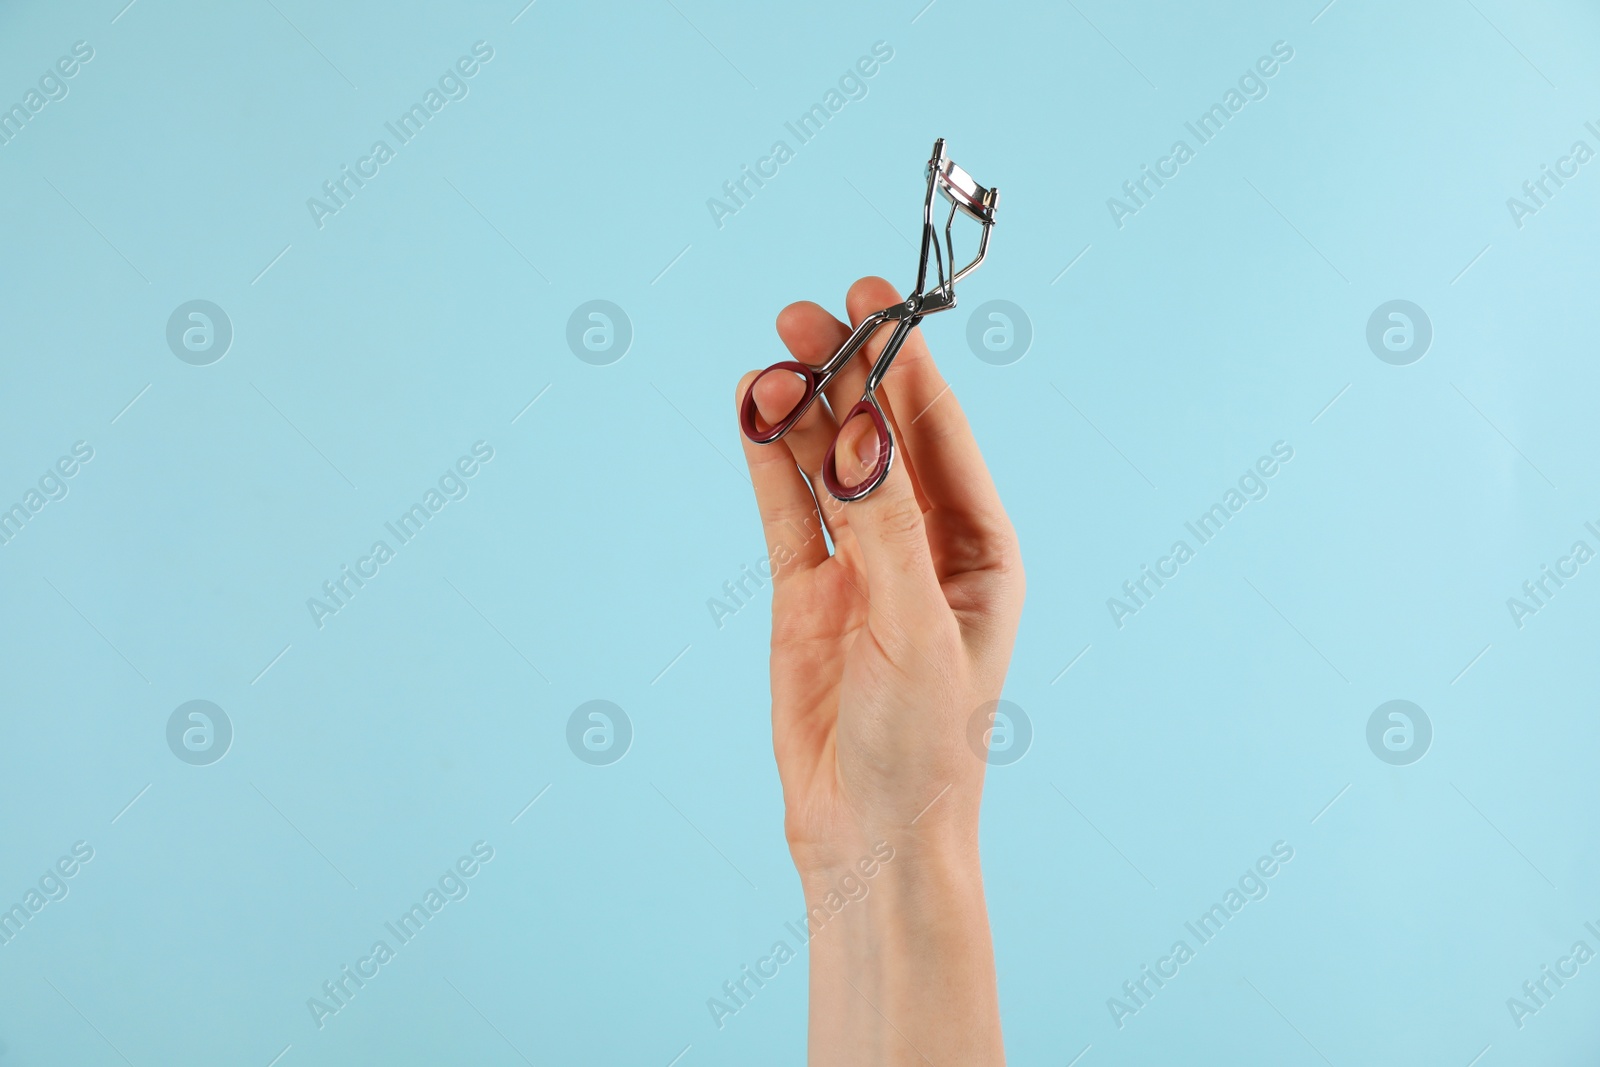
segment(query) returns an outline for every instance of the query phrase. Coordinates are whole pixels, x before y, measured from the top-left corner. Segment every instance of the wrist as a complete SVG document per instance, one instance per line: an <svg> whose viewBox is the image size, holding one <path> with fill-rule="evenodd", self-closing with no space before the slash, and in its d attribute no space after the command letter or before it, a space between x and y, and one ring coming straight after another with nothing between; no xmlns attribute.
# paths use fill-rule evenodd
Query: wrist
<svg viewBox="0 0 1600 1067"><path fill-rule="evenodd" d="M896 811L888 815L838 809L819 819L815 813L791 810L785 825L789 848L807 898L825 893L847 876L875 878L874 867L893 866L905 877L951 878L959 871L978 871L978 834L982 779L974 785L957 781L938 791L928 789L929 800L917 810Z"/></svg>
<svg viewBox="0 0 1600 1067"><path fill-rule="evenodd" d="M939 845L915 838L896 847L887 842L866 866L841 864L803 874L813 1010L811 1062L833 1064L921 1064L925 1061L986 1065L1003 1063L991 939L976 847Z"/></svg>
<svg viewBox="0 0 1600 1067"><path fill-rule="evenodd" d="M874 838L864 836L849 848L796 849L795 856L806 906L822 905L836 912L873 894L897 910L935 901L953 901L981 888L981 867L975 840L906 834L895 838L885 835Z"/></svg>

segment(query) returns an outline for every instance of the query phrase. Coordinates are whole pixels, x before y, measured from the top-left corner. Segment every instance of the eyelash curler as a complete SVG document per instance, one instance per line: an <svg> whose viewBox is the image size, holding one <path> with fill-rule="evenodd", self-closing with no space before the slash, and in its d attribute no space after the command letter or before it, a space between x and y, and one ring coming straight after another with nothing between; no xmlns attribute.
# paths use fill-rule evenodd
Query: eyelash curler
<svg viewBox="0 0 1600 1067"><path fill-rule="evenodd" d="M741 409L741 429L753 443L768 444L784 436L801 418L831 380L881 326L892 321L896 327L868 374L862 397L838 424L842 427L858 414L868 414L873 421L878 441L878 459L864 481L852 487L844 485L835 471L836 437L823 462L822 479L830 495L843 502L862 499L880 486L890 471L895 444L875 393L910 333L925 316L955 307L954 285L981 264L986 255L999 190L983 187L945 155L944 138L936 140L927 168L927 186L923 209L922 243L915 289L904 301L873 313L857 326L842 346L819 368L795 361L778 362L762 372L747 390ZM806 388L794 408L782 420L762 431L753 395L757 381L774 372L789 372L801 377ZM950 233L957 210L981 224L982 231L975 259L946 278L946 255L953 271L955 260ZM943 252L933 218L935 191L951 203L945 225ZM925 293L930 247L934 255L938 284Z"/></svg>

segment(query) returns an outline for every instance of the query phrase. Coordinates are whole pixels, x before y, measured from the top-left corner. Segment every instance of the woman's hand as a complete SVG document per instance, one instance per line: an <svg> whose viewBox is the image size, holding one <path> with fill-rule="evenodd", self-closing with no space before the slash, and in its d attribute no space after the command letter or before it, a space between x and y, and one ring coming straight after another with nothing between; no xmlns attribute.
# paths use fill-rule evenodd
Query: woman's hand
<svg viewBox="0 0 1600 1067"><path fill-rule="evenodd" d="M895 440L895 461L885 483L861 501L842 505L829 496L821 480L822 463L837 434L837 475L849 486L876 463L877 445L871 421L860 415L841 428L819 402L784 437L769 446L744 443L774 573L771 673L773 737L786 808L786 834L812 914L812 1063L1003 1063L993 965L979 866L977 830L985 763L968 739L972 722L1000 695L1022 607L1024 579L1017 541L967 423L917 329L908 339L878 393ZM777 332L796 360L818 366L837 350L851 330L814 303L800 301L778 315ZM830 411L847 412L860 397L868 370L892 330L885 325L824 392ZM803 389L797 376L773 373L760 380L754 401L769 425L789 412ZM902 299L887 281L866 277L852 286L846 303L853 323ZM752 372L739 383L739 401L757 375Z"/></svg>

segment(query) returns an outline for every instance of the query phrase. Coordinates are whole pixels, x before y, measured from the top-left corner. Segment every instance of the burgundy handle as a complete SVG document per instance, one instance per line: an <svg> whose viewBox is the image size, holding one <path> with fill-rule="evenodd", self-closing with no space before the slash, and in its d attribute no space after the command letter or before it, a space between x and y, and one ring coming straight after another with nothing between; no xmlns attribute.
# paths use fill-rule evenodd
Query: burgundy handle
<svg viewBox="0 0 1600 1067"><path fill-rule="evenodd" d="M840 423L841 429L859 414L868 414L873 421L878 445L876 462L863 481L847 487L840 479L836 471L836 453L838 438L831 444L822 466L822 479L831 496L843 502L859 500L874 491L886 478L891 466L893 454L893 441L885 417L870 393L856 404Z"/></svg>
<svg viewBox="0 0 1600 1067"><path fill-rule="evenodd" d="M785 361L774 364L763 371L751 383L744 396L740 413L741 428L747 438L755 443L765 444L776 440L788 432L805 412L817 395L820 384L820 377L814 368L796 361ZM774 372L794 373L801 376L805 384L804 392L791 411L782 419L764 431L760 429L758 421L759 416L754 397L756 386L765 376Z"/></svg>

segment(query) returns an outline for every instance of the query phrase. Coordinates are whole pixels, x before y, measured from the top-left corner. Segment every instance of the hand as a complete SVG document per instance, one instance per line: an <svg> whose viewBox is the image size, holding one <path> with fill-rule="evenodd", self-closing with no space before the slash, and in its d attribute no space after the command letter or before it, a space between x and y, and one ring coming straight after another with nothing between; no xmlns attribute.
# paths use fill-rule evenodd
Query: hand
<svg viewBox="0 0 1600 1067"><path fill-rule="evenodd" d="M863 500L843 505L827 495L820 466L840 427L819 402L777 443L744 445L774 573L771 673L773 738L786 807L786 834L809 904L825 897L884 841L895 855L869 883L871 895L844 908L812 942L812 1055L817 1063L1003 1062L989 936L978 865L977 830L985 765L968 742L969 722L984 704L999 698L1021 611L1025 583L1017 541L964 416L936 368L919 330L910 335L878 393L896 443L895 461L885 483ZM778 315L777 331L795 360L818 366L841 345L851 330L814 303L799 301ZM885 326L825 391L828 410L846 413L860 396L867 372L893 327ZM869 419L859 415L843 428L835 461L842 481L873 467L877 445ZM791 410L803 387L793 374L762 377L754 399L768 425ZM865 278L852 286L846 302L854 323L902 298L882 278ZM751 372L739 383L739 401L757 376Z"/></svg>

